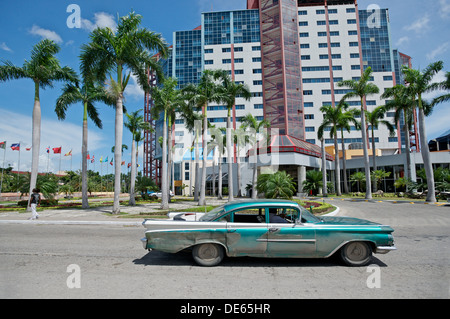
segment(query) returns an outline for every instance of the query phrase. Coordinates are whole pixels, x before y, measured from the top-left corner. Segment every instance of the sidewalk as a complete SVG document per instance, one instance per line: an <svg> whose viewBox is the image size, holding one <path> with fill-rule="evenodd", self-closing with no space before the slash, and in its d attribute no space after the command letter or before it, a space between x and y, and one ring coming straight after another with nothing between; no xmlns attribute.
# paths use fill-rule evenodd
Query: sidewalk
<svg viewBox="0 0 450 319"><path fill-rule="evenodd" d="M144 218L127 218L123 215L112 215L112 206L105 206L86 209L46 209L38 212L40 217L36 220L27 220L31 216L31 212L23 211L0 212L0 224L15 223L56 224L107 224L130 225L139 225L143 222ZM120 209L120 213L135 214L153 212L159 212L160 202L145 204L139 204L135 206L129 206L121 205ZM169 203L169 211L174 210L180 210L190 208L197 206L197 202L191 201L183 201L179 199L179 202ZM214 198L206 198L206 205L220 205L228 201L226 199L222 200L218 200Z"/></svg>

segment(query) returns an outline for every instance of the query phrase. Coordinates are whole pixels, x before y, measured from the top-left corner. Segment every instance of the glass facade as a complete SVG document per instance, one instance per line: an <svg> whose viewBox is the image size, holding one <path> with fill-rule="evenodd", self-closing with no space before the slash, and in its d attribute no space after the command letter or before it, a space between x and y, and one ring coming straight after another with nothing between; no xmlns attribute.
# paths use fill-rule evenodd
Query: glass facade
<svg viewBox="0 0 450 319"><path fill-rule="evenodd" d="M172 74L174 76L178 79L178 87L181 88L190 83L197 83L201 76L202 70L202 53L201 30L190 30L188 31L178 31L174 33L174 40Z"/></svg>
<svg viewBox="0 0 450 319"><path fill-rule="evenodd" d="M238 11L217 12L203 13L202 18L203 20L202 24L204 35L204 45L212 45L245 43L260 42L259 11L257 10L240 10Z"/></svg>
<svg viewBox="0 0 450 319"><path fill-rule="evenodd" d="M381 9L374 12L363 10L359 10L359 14L361 35L361 41L364 69L370 66L374 72L393 72L394 70L393 56L391 46L389 24L389 13L388 9ZM376 24L372 22L375 20Z"/></svg>

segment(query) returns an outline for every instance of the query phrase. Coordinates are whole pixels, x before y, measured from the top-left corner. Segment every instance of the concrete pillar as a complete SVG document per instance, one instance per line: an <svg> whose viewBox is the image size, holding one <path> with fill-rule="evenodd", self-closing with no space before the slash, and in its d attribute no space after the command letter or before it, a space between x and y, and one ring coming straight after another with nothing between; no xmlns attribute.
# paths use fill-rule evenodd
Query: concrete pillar
<svg viewBox="0 0 450 319"><path fill-rule="evenodd" d="M297 167L298 179L298 192L297 196L299 197L303 197L308 194L304 194L303 189L303 181L307 180L306 179L306 167L301 165Z"/></svg>

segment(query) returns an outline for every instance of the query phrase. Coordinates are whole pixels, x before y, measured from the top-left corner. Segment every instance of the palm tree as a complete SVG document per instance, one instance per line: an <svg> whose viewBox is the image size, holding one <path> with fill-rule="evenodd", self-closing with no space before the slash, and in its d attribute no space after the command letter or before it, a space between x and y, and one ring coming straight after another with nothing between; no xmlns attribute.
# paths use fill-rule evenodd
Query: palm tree
<svg viewBox="0 0 450 319"><path fill-rule="evenodd" d="M203 207L205 204L206 167L207 153L207 141L206 143L208 125L207 114L207 105L212 102L219 103L225 99L223 91L221 90L216 82L222 72L221 70L204 70L202 75L197 85L190 84L183 89L191 99L197 110L202 110L203 117L202 134L203 155L202 162L202 170L200 194L198 205Z"/></svg>
<svg viewBox="0 0 450 319"><path fill-rule="evenodd" d="M169 196L168 192L169 188L168 177L168 165L167 161L168 149L168 130L171 131L171 124L168 128L168 118L172 113L175 108L181 101L181 95L180 91L176 89L177 85L177 80L173 78L167 78L162 80L160 87L156 87L152 89L152 97L154 102L154 106L152 109L152 114L157 120L162 112L164 113L163 128L162 155L162 163L161 186L162 195L161 200L161 209L168 209Z"/></svg>
<svg viewBox="0 0 450 319"><path fill-rule="evenodd" d="M430 91L435 90L440 86L431 84L433 78L443 67L443 61L439 61L429 65L423 72L405 67L401 68L405 76L405 81L409 84L408 89L411 95L418 98L418 104L417 104L419 111L419 131L421 147L421 152L427 177L428 191L426 201L429 202L436 202L434 179L432 164L429 152L425 126L425 104L422 99L422 95ZM431 112L431 108L429 108L426 112Z"/></svg>
<svg viewBox="0 0 450 319"><path fill-rule="evenodd" d="M404 121L405 142L406 154L406 178L412 179L411 169L410 134L409 128L411 127L412 123L413 112L415 112L415 102L414 98L410 96L407 88L403 85L399 84L391 88L386 89L385 91L381 96L382 99L391 99L386 103L386 107L389 111L391 109L395 109L395 114L394 119L395 123L399 122L403 115Z"/></svg>
<svg viewBox="0 0 450 319"><path fill-rule="evenodd" d="M108 27L95 29L90 35L91 42L82 46L81 61L81 71L85 78L93 77L100 82L105 82L107 75L110 75L110 80L116 102L115 111L115 174L114 195L113 214L120 213L119 200L120 191L121 159L120 147L122 144L123 122L123 106L124 92L131 73L136 75L138 84L148 92L149 86L146 71L149 67L161 77L160 67L150 52L158 51L164 58L167 54L167 45L160 35L140 27L142 17L134 12L130 12L127 16L121 17L116 30L112 30ZM115 72L117 78L115 82L111 75Z"/></svg>
<svg viewBox="0 0 450 319"><path fill-rule="evenodd" d="M99 117L98 111L93 102L102 102L108 105L114 105L114 101L111 100L103 87L95 84L84 81L83 85L80 89L78 85L66 84L56 102L55 111L59 120L65 120L67 110L70 105L81 102L83 106L83 117L82 140L82 208L89 208L88 199L87 161L86 161L88 149L88 126L87 122L88 116L98 128L102 129L102 123Z"/></svg>
<svg viewBox="0 0 450 319"><path fill-rule="evenodd" d="M253 131L253 136L249 136L253 143L253 150L254 158L252 182L253 187L252 190L252 199L256 199L257 195L257 162L258 154L257 156L258 144L258 133L262 133L262 129L270 127L270 122L265 119L259 122L253 115L249 113L244 118L241 123L245 125Z"/></svg>
<svg viewBox="0 0 450 319"><path fill-rule="evenodd" d="M371 111L366 111L367 124L371 126L372 139L373 163L373 171L376 171L377 169L376 163L375 140L374 130L378 128L381 123L388 128L391 137L395 136L395 127L388 121L384 120L384 116L387 111L386 106L379 106ZM376 182L373 183L375 189L375 185L376 187ZM376 191L376 189L373 190ZM359 110L358 113L359 115Z"/></svg>
<svg viewBox="0 0 450 319"><path fill-rule="evenodd" d="M365 98L370 95L377 94L379 93L379 88L374 84L369 82L371 78L372 72L371 66L369 67L363 72L359 81L351 80L346 80L338 82L338 87L346 87L350 88L350 92L346 93L342 98L341 101L344 101L350 98L359 97L361 104L361 127L364 159L366 182L366 192L365 199L371 199L372 195L370 177L370 168L368 152L368 143L366 127L365 104Z"/></svg>
<svg viewBox="0 0 450 319"><path fill-rule="evenodd" d="M135 192L136 170L136 155L137 157L136 150L136 136L143 130L148 130L152 129L149 123L145 121L143 116L139 114L143 109L138 109L140 110L135 111L130 114L126 113L127 120L125 123L125 127L128 128L132 135L131 160L131 169L130 192L129 190L130 195L129 206L136 206L135 199Z"/></svg>
<svg viewBox="0 0 450 319"><path fill-rule="evenodd" d="M222 199L222 164L222 156L226 147L227 143L226 138L226 128L222 127L221 128L217 128L213 126L210 127L211 136L213 140L210 144L218 148L219 153L218 154L218 194L217 198ZM229 179L230 181L230 177L228 177Z"/></svg>
<svg viewBox="0 0 450 319"><path fill-rule="evenodd" d="M242 196L241 185L241 175L240 162L240 158L239 156L241 147L246 145L250 140L250 138L246 131L247 129L246 125L241 123L240 127L235 130L233 130L233 142L237 147L237 152L236 150L237 158L237 162L236 160L237 168L237 182L238 188L237 197L241 197Z"/></svg>
<svg viewBox="0 0 450 319"><path fill-rule="evenodd" d="M450 93L446 93L438 97L433 100L431 106L433 107L438 104L441 103L446 102L450 100ZM450 72L446 72L446 78L444 81L437 84L438 88L444 90L450 90Z"/></svg>
<svg viewBox="0 0 450 319"><path fill-rule="evenodd" d="M360 123L355 119L356 109L347 110L348 106L347 102L342 102L344 111L341 115L338 120L337 127L341 132L341 143L343 155L343 168L344 189L344 193L349 193L348 186L348 182L346 164L346 152L345 147L344 130L346 130L349 134L351 129L350 124L352 124L358 129L360 129Z"/></svg>
<svg viewBox="0 0 450 319"><path fill-rule="evenodd" d="M310 170L306 172L306 178L304 182L303 180L303 189L307 191L312 191L312 195L317 195L322 187L323 187L322 174L320 171L312 170Z"/></svg>
<svg viewBox="0 0 450 319"><path fill-rule="evenodd" d="M61 67L59 62L55 55L59 52L60 48L56 43L48 39L44 39L36 44L31 51L31 59L25 61L22 67L15 66L9 61L3 61L3 65L0 65L0 81L5 81L24 78L31 79L34 83L35 92L32 119L32 158L30 182L30 193L36 186L36 182L38 173L40 144L41 126L40 88L44 89L48 87L52 88L54 81L59 81L78 82L77 76L74 70L67 66Z"/></svg>
<svg viewBox="0 0 450 319"><path fill-rule="evenodd" d="M227 71L221 70L216 74L216 78L220 78L222 85L221 89L223 90L224 96L222 102L226 103L227 111L227 131L226 135L227 141L227 153L228 171L228 175L229 201L233 200L234 192L233 187L232 158L232 154L234 153L232 149L235 143L232 141L231 134L232 127L231 124L231 112L235 104L235 100L237 96L241 96L248 101L251 99L251 93L249 87L245 84L237 83L233 81ZM238 181L238 196L240 196L240 186ZM239 151L236 156L239 157Z"/></svg>
<svg viewBox="0 0 450 319"><path fill-rule="evenodd" d="M323 106L319 109L323 114L323 121L318 130L318 138L322 139L325 128L331 126L330 135L331 138L334 138L335 156L335 164L336 192L337 196L341 196L340 174L339 155L338 143L337 134L337 130L341 124L341 126L345 126L344 122L347 122L347 127L349 122L352 115L352 113L348 113L344 115L343 111L347 111L348 107L348 104L342 101L335 107L328 105Z"/></svg>
<svg viewBox="0 0 450 319"><path fill-rule="evenodd" d="M279 171L274 174L271 174L268 178L266 182L264 193L265 193L266 198L282 198L291 199L295 191L294 183L292 177L284 171Z"/></svg>

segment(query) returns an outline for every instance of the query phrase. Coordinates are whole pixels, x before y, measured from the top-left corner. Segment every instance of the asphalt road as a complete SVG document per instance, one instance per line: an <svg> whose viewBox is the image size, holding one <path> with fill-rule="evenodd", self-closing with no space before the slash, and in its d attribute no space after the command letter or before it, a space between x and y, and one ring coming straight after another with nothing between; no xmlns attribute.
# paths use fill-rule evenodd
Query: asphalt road
<svg viewBox="0 0 450 319"><path fill-rule="evenodd" d="M390 225L395 229L394 236L398 250L385 255L374 255L374 265L370 267L352 268L343 266L338 259L281 259L227 258L218 267L208 268L196 266L189 253L169 254L154 251L146 252L139 241L144 232L143 226L123 225L85 225L19 224L12 223L0 224L0 298L227 298L298 298L450 298L450 207L419 204L372 203L328 200L341 208L339 215L359 217Z"/></svg>

